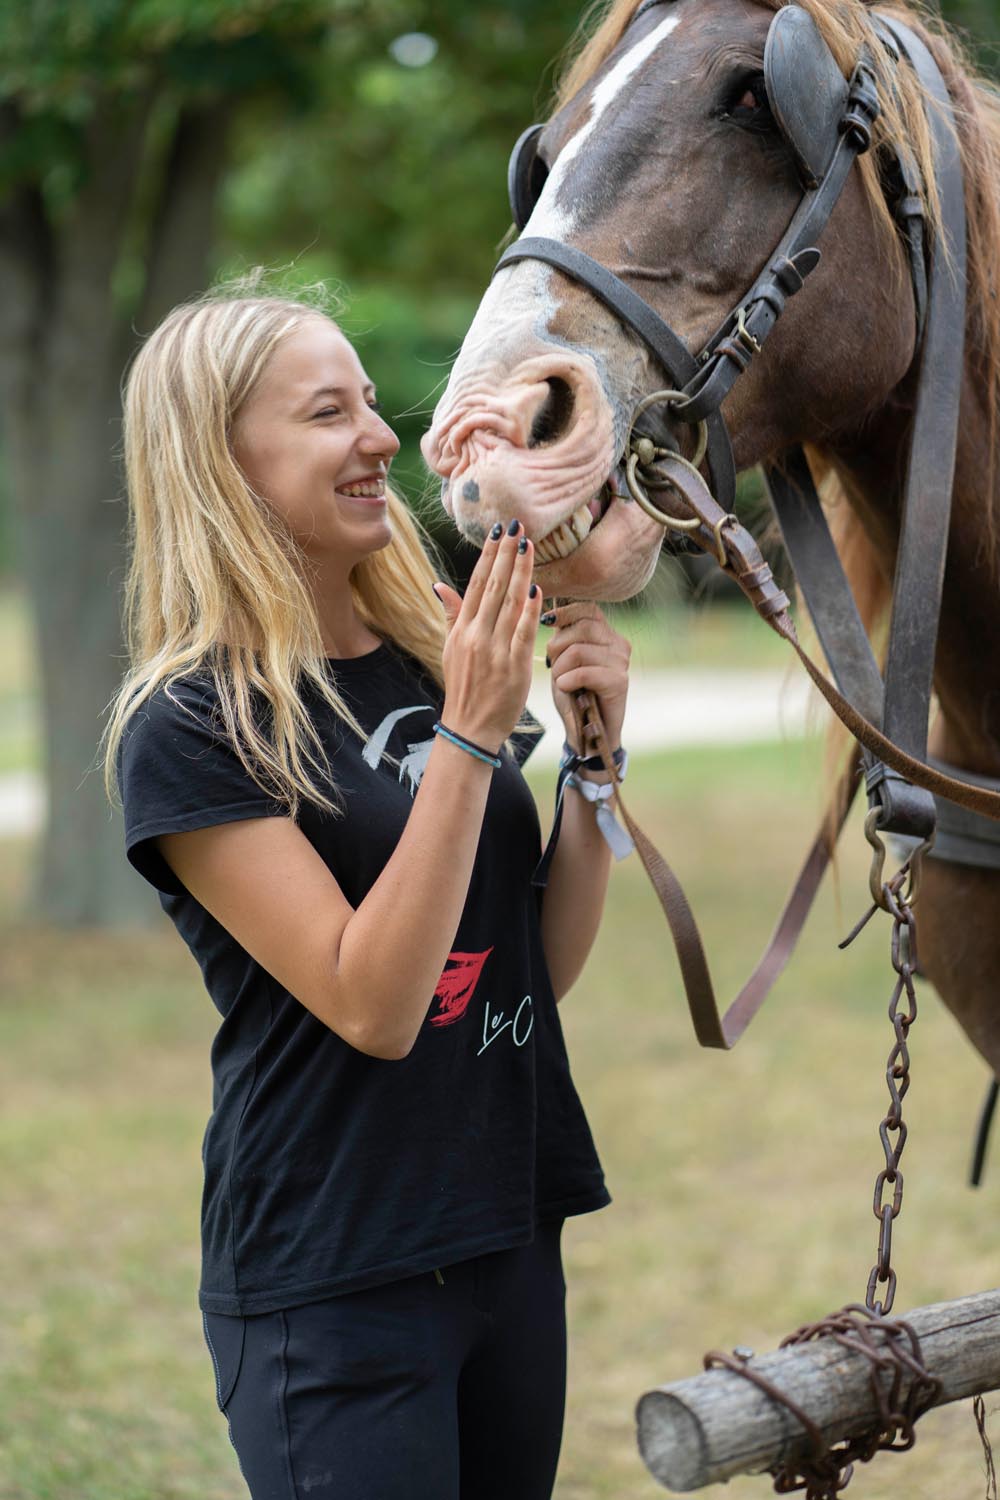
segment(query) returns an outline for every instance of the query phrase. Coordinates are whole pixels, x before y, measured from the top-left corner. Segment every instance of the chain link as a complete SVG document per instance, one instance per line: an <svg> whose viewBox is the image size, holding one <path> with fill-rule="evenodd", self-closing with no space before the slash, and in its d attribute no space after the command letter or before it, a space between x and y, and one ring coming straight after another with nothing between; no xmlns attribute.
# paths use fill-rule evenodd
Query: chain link
<svg viewBox="0 0 1000 1500"><path fill-rule="evenodd" d="M871 1364L870 1387L877 1414L868 1432L830 1445L821 1429L787 1393L759 1373L747 1357L715 1351L705 1357L706 1368L724 1367L757 1386L798 1420L808 1441L806 1454L780 1463L770 1470L777 1494L804 1492L805 1500L835 1500L849 1485L855 1463L869 1461L877 1451L904 1451L914 1445L916 1420L937 1399L941 1384L926 1370L917 1336L908 1323L887 1317L893 1305L897 1281L892 1262L892 1229L902 1207L904 1183L900 1163L908 1135L902 1106L910 1084L909 1030L918 1016L914 979L917 972L917 937L913 909L923 845L887 883L881 879L886 850L873 826L868 838L875 851L871 880L874 905L840 947L846 948L880 908L892 918L891 960L896 980L887 1012L895 1033L885 1072L890 1103L878 1130L886 1163L876 1176L872 1211L879 1225L877 1259L870 1273L864 1307L856 1303L790 1335L781 1346L830 1337L851 1352L866 1357Z"/></svg>
<svg viewBox="0 0 1000 1500"><path fill-rule="evenodd" d="M916 925L911 896L903 895L910 873L906 864L891 880L882 886L880 903L892 918L891 963L897 977L888 1009L895 1040L888 1056L885 1075L889 1096L889 1110L878 1128L886 1164L876 1177L872 1211L879 1225L877 1258L869 1277L864 1305L876 1316L886 1316L892 1309L896 1288L896 1275L891 1263L893 1223L902 1209L904 1181L900 1163L908 1133L903 1117L903 1104L910 1082L909 1031L917 1017L917 1001L914 983L918 963Z"/></svg>

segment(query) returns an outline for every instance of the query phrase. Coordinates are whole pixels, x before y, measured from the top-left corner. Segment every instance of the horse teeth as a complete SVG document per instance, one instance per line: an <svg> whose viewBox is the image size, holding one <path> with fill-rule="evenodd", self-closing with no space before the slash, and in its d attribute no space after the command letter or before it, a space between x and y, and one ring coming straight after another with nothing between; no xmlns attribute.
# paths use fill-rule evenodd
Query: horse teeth
<svg viewBox="0 0 1000 1500"><path fill-rule="evenodd" d="M535 544L536 555L543 563L568 556L586 539L594 523L588 505L582 505L567 520L561 523Z"/></svg>
<svg viewBox="0 0 1000 1500"><path fill-rule="evenodd" d="M570 524L579 542L585 540L590 531L593 524L589 506L585 505L578 508L571 517Z"/></svg>

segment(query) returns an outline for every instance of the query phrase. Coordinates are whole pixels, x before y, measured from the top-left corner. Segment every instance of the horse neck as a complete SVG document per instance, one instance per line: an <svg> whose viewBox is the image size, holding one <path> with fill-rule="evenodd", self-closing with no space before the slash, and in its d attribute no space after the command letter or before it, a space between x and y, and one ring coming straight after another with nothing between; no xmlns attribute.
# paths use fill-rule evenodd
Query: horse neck
<svg viewBox="0 0 1000 1500"><path fill-rule="evenodd" d="M1000 502L998 464L990 465L991 430L981 377L967 358L963 386L951 523L935 670L935 687L941 711L931 732L931 752L969 771L1000 776ZM887 594L895 566L902 506L902 485L913 413L912 390L897 393L852 442L824 452L841 480L847 499L869 545L845 564L856 592Z"/></svg>

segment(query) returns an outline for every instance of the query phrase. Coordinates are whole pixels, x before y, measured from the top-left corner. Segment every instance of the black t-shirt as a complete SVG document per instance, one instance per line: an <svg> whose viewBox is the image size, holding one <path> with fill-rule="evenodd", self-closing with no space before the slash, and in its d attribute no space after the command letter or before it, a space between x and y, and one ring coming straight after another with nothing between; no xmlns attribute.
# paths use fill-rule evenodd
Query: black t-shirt
<svg viewBox="0 0 1000 1500"><path fill-rule="evenodd" d="M198 675L171 688L180 708L160 689L128 722L119 757L128 859L149 881L198 962L221 1021L212 1050L213 1108L204 1139L201 1306L207 1311L243 1315L274 1310L381 1283L531 1240L536 1223L596 1209L609 1201L587 1123L573 1084L542 947L532 873L541 849L535 804L515 761L507 754L493 779L468 897L453 947L414 1047L404 1060L379 1060L355 1050L282 988L187 891L154 848L156 836L247 818L288 815L251 780L220 730L212 681ZM430 751L441 695L413 660L384 644L364 657L330 663L338 686L368 737L363 744L311 690L304 697L328 754L345 813L336 818L304 802L297 821L355 907L364 899L399 841ZM398 953L399 973L406 974L407 954Z"/></svg>

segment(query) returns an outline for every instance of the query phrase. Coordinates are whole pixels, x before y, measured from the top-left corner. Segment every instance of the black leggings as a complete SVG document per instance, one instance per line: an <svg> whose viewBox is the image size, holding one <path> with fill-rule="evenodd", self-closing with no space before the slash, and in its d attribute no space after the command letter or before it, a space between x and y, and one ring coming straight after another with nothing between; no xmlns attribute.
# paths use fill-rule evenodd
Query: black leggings
<svg viewBox="0 0 1000 1500"><path fill-rule="evenodd" d="M373 1289L247 1319L205 1313L205 1333L215 1366L218 1399L253 1500L463 1500L550 1500L562 1432L565 1385L565 1290L560 1257L560 1224L541 1225L532 1245L489 1254L442 1269L443 1284L432 1271Z"/></svg>

